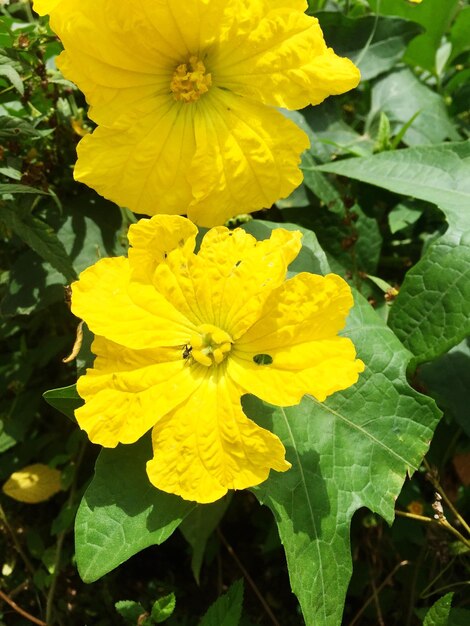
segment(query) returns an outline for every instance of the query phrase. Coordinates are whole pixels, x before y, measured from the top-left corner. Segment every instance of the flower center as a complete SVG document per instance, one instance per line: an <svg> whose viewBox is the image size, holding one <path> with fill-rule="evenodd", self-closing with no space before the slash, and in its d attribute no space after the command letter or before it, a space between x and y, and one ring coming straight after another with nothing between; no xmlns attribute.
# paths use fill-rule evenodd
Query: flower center
<svg viewBox="0 0 470 626"><path fill-rule="evenodd" d="M196 102L202 95L208 91L212 83L212 77L210 73L206 73L206 69L204 64L197 56L192 55L187 63L180 64L176 69L170 84L170 89L175 100L184 102L185 103Z"/></svg>
<svg viewBox="0 0 470 626"><path fill-rule="evenodd" d="M197 330L191 337L188 349L188 354L191 347L190 356L203 365L209 367L215 364L217 365L222 362L231 349L233 341L229 334L215 326L208 324L203 324L197 328Z"/></svg>

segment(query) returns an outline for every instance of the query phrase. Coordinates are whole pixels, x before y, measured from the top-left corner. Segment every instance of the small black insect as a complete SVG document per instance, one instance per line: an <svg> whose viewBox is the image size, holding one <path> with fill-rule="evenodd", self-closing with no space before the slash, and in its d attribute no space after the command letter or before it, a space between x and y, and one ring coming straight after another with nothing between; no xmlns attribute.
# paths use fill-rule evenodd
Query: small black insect
<svg viewBox="0 0 470 626"><path fill-rule="evenodd" d="M192 346L187 344L184 346L183 353L183 359L187 359L190 357L192 349Z"/></svg>

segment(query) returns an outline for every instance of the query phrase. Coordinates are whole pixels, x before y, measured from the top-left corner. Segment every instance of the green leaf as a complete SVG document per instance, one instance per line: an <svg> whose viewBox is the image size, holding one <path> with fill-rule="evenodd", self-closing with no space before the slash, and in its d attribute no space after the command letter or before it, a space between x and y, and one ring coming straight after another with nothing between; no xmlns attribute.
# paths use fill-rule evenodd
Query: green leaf
<svg viewBox="0 0 470 626"><path fill-rule="evenodd" d="M171 593L157 600L154 604L151 611L151 619L156 623L161 623L167 620L171 616L174 611L176 604L175 593Z"/></svg>
<svg viewBox="0 0 470 626"><path fill-rule="evenodd" d="M243 580L241 579L233 584L225 594L219 597L216 601L209 609L200 622L198 626L238 626L241 617L243 597Z"/></svg>
<svg viewBox="0 0 470 626"><path fill-rule="evenodd" d="M346 17L340 12L321 12L316 14L319 20L326 40L338 55L350 58L360 68L362 80L369 80L391 69L402 57L409 41L422 32L424 28L410 21L396 18L368 16L353 19Z"/></svg>
<svg viewBox="0 0 470 626"><path fill-rule="evenodd" d="M18 184L11 184L7 183L5 184L0 184L0 194L30 194L45 195L49 195L48 192L35 188L26 185Z"/></svg>
<svg viewBox="0 0 470 626"><path fill-rule="evenodd" d="M24 88L23 83L21 77L17 71L13 66L8 64L4 60L5 58L8 62L10 60L6 57L0 57L0 76L6 77L19 93L22 95L24 94Z"/></svg>
<svg viewBox="0 0 470 626"><path fill-rule="evenodd" d="M17 117L0 115L0 139L18 139L21 137L39 137L44 135L45 131L40 131L33 126L28 120Z"/></svg>
<svg viewBox="0 0 470 626"><path fill-rule="evenodd" d="M434 358L450 349L470 333L470 141L425 147L414 148L378 154L368 158L348 159L337 163L319 166L319 170L332 172L437 204L445 214L449 227L445 234L428 247L422 259L408 272L390 313L389 324L400 339L415 357L410 366L411 370L417 364Z"/></svg>
<svg viewBox="0 0 470 626"><path fill-rule="evenodd" d="M67 207L67 215L64 221L58 228L57 234L71 260L77 274L103 257L123 255L126 251L126 237L121 232L124 226L121 211L116 205L98 196L93 192L82 192L77 198L66 198L64 201Z"/></svg>
<svg viewBox="0 0 470 626"><path fill-rule="evenodd" d="M430 246L424 256L407 274L389 315L389 325L406 346L412 351L415 357L410 365L411 370L419 363L433 359L447 351L470 333L470 245L453 245L452 241L443 237Z"/></svg>
<svg viewBox="0 0 470 626"><path fill-rule="evenodd" d="M398 203L388 215L388 221L390 230L392 234L405 229L412 225L420 218L423 213L423 209L417 209L405 203Z"/></svg>
<svg viewBox="0 0 470 626"><path fill-rule="evenodd" d="M470 31L470 6L466 6L461 10L452 26L450 34L450 39L452 47L450 62L464 52L470 50L470 39L469 35Z"/></svg>
<svg viewBox="0 0 470 626"><path fill-rule="evenodd" d="M115 607L117 612L123 617L126 623L130 626L136 626L140 617L146 614L145 610L141 604L137 602L129 600L123 600L115 603Z"/></svg>
<svg viewBox="0 0 470 626"><path fill-rule="evenodd" d="M427 449L440 415L432 400L415 392L407 383L405 372L410 355L367 302L356 294L356 304L349 317L345 335L352 339L366 367L357 384L321 403L307 396L298 407L283 408L271 407L252 397L246 397L244 407L250 417L279 436L285 445L292 468L286 473L272 473L267 481L254 490L258 499L273 511L286 553L292 589L299 599L307 626L338 626L341 622L344 600L351 573L350 536L350 521L355 511L364 506L392 523L395 502L407 474L416 471Z"/></svg>
<svg viewBox="0 0 470 626"><path fill-rule="evenodd" d="M45 401L70 419L75 421L75 417L74 415L75 409L79 408L83 403L82 399L78 394L75 384L70 386L49 390L43 393L43 397Z"/></svg>
<svg viewBox="0 0 470 626"><path fill-rule="evenodd" d="M457 220L459 211L470 202L470 182L469 178L470 168L470 141L456 143L445 143L441 145L410 148L390 152L386 152L363 158L352 158L317 166L317 170L334 173L384 188L399 194L407 195L433 203L445 210L450 211Z"/></svg>
<svg viewBox="0 0 470 626"><path fill-rule="evenodd" d="M401 17L419 23L426 31L411 41L405 54L405 60L412 65L417 65L431 72L435 71L435 59L437 50L440 45L442 37L447 30L460 0L426 0L419 4L412 4L402 0L369 0L369 4L376 13Z"/></svg>
<svg viewBox="0 0 470 626"><path fill-rule="evenodd" d="M372 91L371 109L367 121L367 127L370 128L374 122L378 123L381 114L385 114L390 122L392 129L392 134L396 134L411 118L415 117L402 138L403 142L410 146L443 142L446 138L459 139L455 129L450 120L442 97L427 87L408 69L405 68L392 72L374 84ZM406 99L402 95L406 93Z"/></svg>
<svg viewBox="0 0 470 626"><path fill-rule="evenodd" d="M206 545L209 538L223 517L230 502L230 495L211 504L199 505L183 520L180 526L180 530L192 549L191 567L195 580L199 585L199 577Z"/></svg>
<svg viewBox="0 0 470 626"><path fill-rule="evenodd" d="M103 449L99 456L95 468L95 474L80 504L77 514L75 526L76 558L79 572L84 582L93 582L113 569L146 547L164 542L174 531L185 517L196 507L195 503L186 501L176 496L159 491L149 483L146 473L146 461L152 457L150 438L146 437L131 445L120 445L115 449Z"/></svg>
<svg viewBox="0 0 470 626"><path fill-rule="evenodd" d="M426 390L427 394L434 398L441 409L447 414L453 417L470 438L470 414L468 410L470 383L470 340L466 339L447 353L429 363L422 364L418 371L418 378L421 386Z"/></svg>
<svg viewBox="0 0 470 626"><path fill-rule="evenodd" d="M6 316L25 315L36 312L64 299L64 286L66 282L62 274L40 258L33 250L26 250L14 263L9 273L9 279L8 290L1 302L1 313Z"/></svg>
<svg viewBox="0 0 470 626"><path fill-rule="evenodd" d="M47 224L28 213L24 215L9 205L4 204L0 206L0 220L47 262L60 272L70 282L76 278L76 274L74 270L71 262L63 245L52 228Z"/></svg>
<svg viewBox="0 0 470 626"><path fill-rule="evenodd" d="M423 626L447 626L453 597L454 593L448 593L435 602L433 606L428 611L423 622Z"/></svg>

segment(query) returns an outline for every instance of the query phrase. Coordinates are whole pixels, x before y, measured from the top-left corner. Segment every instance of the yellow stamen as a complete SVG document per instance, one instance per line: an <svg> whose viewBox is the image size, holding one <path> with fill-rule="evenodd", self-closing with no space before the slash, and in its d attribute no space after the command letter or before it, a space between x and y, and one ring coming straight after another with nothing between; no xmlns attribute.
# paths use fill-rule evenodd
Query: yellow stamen
<svg viewBox="0 0 470 626"><path fill-rule="evenodd" d="M191 336L189 344L191 347L191 357L199 363L207 367L220 364L225 358L230 351L233 342L229 334L217 327L210 324L203 324L197 328L197 331Z"/></svg>
<svg viewBox="0 0 470 626"><path fill-rule="evenodd" d="M206 69L204 63L197 58L199 57L192 55L187 63L180 64L176 69L170 84L170 89L175 100L184 102L185 103L196 102L202 95L208 91L212 83L212 77L210 73L206 73Z"/></svg>

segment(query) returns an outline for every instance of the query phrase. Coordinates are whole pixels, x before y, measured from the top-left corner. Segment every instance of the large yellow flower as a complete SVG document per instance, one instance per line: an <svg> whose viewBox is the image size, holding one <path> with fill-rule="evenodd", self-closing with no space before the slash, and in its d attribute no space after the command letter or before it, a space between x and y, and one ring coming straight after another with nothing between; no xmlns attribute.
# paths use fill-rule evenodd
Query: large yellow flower
<svg viewBox="0 0 470 626"><path fill-rule="evenodd" d="M355 358L355 349L350 339L337 336L353 303L350 287L337 275L319 276L303 272L285 282L286 268L299 252L301 233L276 228L268 240L258 241L241 229L212 228L205 236L198 254L194 253L197 228L185 217L160 215L131 226L129 258L105 258L83 272L72 286L72 311L85 320L96 336L92 347L96 357L94 367L79 379L77 388L85 403L76 413L77 420L93 442L109 447L134 442L153 426L154 458L147 463L148 478L158 488L198 502L213 502L231 489L243 489L265 481L271 468L283 472L291 466L285 459L285 449L277 436L255 424L243 413L239 397L248 392L270 403L283 406L296 405L307 392L323 402L327 395L354 384L364 365Z"/></svg>
<svg viewBox="0 0 470 626"><path fill-rule="evenodd" d="M99 127L79 143L75 177L108 198L141 214L185 214L197 224L208 226L220 224L236 214L260 209L289 194L303 179L298 166L301 152L309 146L306 134L273 107L296 109L321 102L329 95L342 93L358 85L360 71L347 59L338 57L325 43L317 19L303 14L308 2L301 0L143 0L134 3L103 0L35 0L34 7L40 14L50 13L50 25L60 37L65 49L57 62L64 75L80 87L91 106L89 115Z"/></svg>

